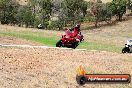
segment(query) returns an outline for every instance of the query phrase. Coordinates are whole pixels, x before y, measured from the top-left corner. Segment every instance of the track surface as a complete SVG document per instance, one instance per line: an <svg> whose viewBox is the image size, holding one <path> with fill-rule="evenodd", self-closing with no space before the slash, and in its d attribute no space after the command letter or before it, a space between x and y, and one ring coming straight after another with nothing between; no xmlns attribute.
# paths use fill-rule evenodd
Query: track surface
<svg viewBox="0 0 132 88"><path fill-rule="evenodd" d="M83 65L87 71L87 73L94 74L99 73L104 74L108 73L109 74L132 74L132 55L130 54L123 54L113 53L101 51L79 51L63 49L53 48L41 48L31 47L33 48L25 47L14 47L1 46L0 49L0 80L0 88L127 88L131 88L132 84L88 84L83 86L79 86L76 82L76 69L81 65Z"/></svg>

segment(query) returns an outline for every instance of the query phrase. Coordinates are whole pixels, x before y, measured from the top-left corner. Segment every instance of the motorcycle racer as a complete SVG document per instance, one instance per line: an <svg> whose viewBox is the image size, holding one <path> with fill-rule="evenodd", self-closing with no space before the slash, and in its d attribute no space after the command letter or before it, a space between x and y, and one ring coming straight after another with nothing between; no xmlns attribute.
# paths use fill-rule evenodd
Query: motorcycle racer
<svg viewBox="0 0 132 88"><path fill-rule="evenodd" d="M80 24L79 24L75 25L75 26L73 30L73 34L75 38L79 33L80 31Z"/></svg>
<svg viewBox="0 0 132 88"><path fill-rule="evenodd" d="M79 42L83 41L81 40L83 36L80 30L80 24L78 24L74 27L73 31L73 35L75 39Z"/></svg>
<svg viewBox="0 0 132 88"><path fill-rule="evenodd" d="M69 28L65 28L65 31L62 35L61 39L56 43L56 47L66 47L75 49L80 43L83 39L84 41L82 33L80 31L80 26L78 23L74 28L70 29Z"/></svg>

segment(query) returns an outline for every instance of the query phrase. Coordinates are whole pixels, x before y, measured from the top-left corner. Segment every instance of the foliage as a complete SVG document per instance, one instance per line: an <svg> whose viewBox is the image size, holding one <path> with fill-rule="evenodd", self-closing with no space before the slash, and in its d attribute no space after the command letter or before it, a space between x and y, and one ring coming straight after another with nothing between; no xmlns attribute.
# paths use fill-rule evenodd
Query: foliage
<svg viewBox="0 0 132 88"><path fill-rule="evenodd" d="M130 11L131 10L132 13L132 0L128 0L127 3L127 7Z"/></svg>
<svg viewBox="0 0 132 88"><path fill-rule="evenodd" d="M95 0L98 2L92 2L92 3L84 1L85 0L29 0L27 5L20 5L15 1L17 0L0 0L0 23L3 24L16 24L20 26L33 27L37 27L38 24L43 24L45 27L46 28L50 29L59 28L59 30L63 29L63 27L68 26L72 26L79 22L82 22L87 20L90 21L95 21L95 26L97 27L99 22L102 21L104 21L108 23L111 23L111 20L112 16L117 16L119 21L121 21L123 14L127 13L126 12L127 5L130 10L132 8L132 4L131 0L113 0L112 2L104 4L101 0ZM93 14L91 17L88 12L88 11L90 7ZM53 20L50 18L55 17L57 18L57 20ZM51 24L49 23L50 21L51 23Z"/></svg>
<svg viewBox="0 0 132 88"><path fill-rule="evenodd" d="M119 21L123 20L122 19L123 14L127 13L126 12L126 8L127 2L126 0L113 0L110 5L109 8L111 9L112 13L112 14L117 16Z"/></svg>
<svg viewBox="0 0 132 88"><path fill-rule="evenodd" d="M58 19L64 22L61 22L65 24L64 25L68 24L72 24L72 25L79 21L80 21L85 17L87 8L87 3L85 1L81 0L64 0L63 2L62 0L61 7L61 12L60 16L62 16Z"/></svg>
<svg viewBox="0 0 132 88"><path fill-rule="evenodd" d="M35 20L31 20L33 21L33 27L37 27L35 26L38 25L40 23L37 24L38 20L36 17L37 13L38 0L29 0L28 5L29 6L30 6L32 12L33 18Z"/></svg>
<svg viewBox="0 0 132 88"><path fill-rule="evenodd" d="M14 24L18 22L16 20L15 17L17 13L17 10L19 6L18 3L14 2L11 0L0 0L0 20L2 24Z"/></svg>
<svg viewBox="0 0 132 88"><path fill-rule="evenodd" d="M0 22L3 24L18 24L20 26L26 25L26 27L36 27L36 25L40 24L40 23L45 25L46 27L48 24L49 19L50 21L50 17L52 10L52 5L51 0L29 0L28 4L26 5L21 6L13 0L0 0Z"/></svg>
<svg viewBox="0 0 132 88"><path fill-rule="evenodd" d="M53 7L51 0L41 0L39 1L39 5L41 9L40 11L41 15L42 16L40 16L42 20L42 23L47 27L49 23L48 22L50 19L51 14L52 10L52 5Z"/></svg>
<svg viewBox="0 0 132 88"><path fill-rule="evenodd" d="M58 30L62 30L65 24L64 25L64 21L59 19L60 20L53 21L53 25L54 27L60 29Z"/></svg>
<svg viewBox="0 0 132 88"><path fill-rule="evenodd" d="M33 17L31 9L27 6L21 6L18 11L18 12L16 16L18 23L20 26L26 25L26 27L33 26L33 23L34 17Z"/></svg>
<svg viewBox="0 0 132 88"><path fill-rule="evenodd" d="M106 21L107 23L111 22L111 18L112 14L111 10L109 8L109 3L105 4L100 1L99 2L93 3L91 9L92 12L95 18L95 27L98 27L98 22L101 21Z"/></svg>

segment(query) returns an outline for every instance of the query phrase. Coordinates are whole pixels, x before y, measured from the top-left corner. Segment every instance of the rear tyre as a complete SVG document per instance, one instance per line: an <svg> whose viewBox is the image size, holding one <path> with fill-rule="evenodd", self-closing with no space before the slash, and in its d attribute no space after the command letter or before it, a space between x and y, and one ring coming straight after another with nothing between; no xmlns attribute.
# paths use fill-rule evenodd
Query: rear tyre
<svg viewBox="0 0 132 88"><path fill-rule="evenodd" d="M130 51L129 47L125 47L122 49L122 53L129 53Z"/></svg>
<svg viewBox="0 0 132 88"><path fill-rule="evenodd" d="M131 48L127 47L127 53L130 53L130 49Z"/></svg>
<svg viewBox="0 0 132 88"><path fill-rule="evenodd" d="M61 47L62 45L62 43L60 39L56 44L56 47Z"/></svg>
<svg viewBox="0 0 132 88"><path fill-rule="evenodd" d="M77 43L74 43L72 48L75 49L79 44L79 42L75 42Z"/></svg>

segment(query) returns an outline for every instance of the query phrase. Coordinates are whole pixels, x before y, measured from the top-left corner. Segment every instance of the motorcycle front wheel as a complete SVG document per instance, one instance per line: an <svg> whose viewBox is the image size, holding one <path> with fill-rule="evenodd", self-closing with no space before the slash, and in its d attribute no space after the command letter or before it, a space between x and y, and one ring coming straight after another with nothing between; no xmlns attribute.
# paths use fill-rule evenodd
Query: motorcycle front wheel
<svg viewBox="0 0 132 88"><path fill-rule="evenodd" d="M122 51L122 53L126 53L125 48L123 48Z"/></svg>
<svg viewBox="0 0 132 88"><path fill-rule="evenodd" d="M61 47L62 45L62 43L60 39L56 44L56 47Z"/></svg>

